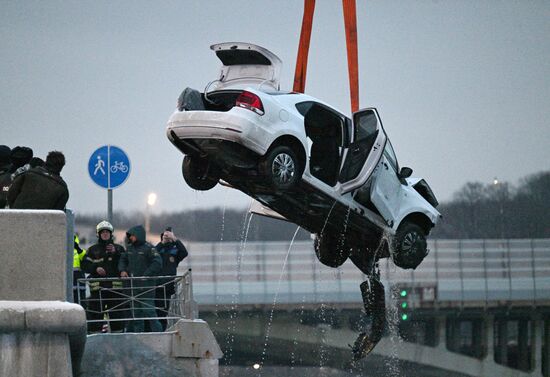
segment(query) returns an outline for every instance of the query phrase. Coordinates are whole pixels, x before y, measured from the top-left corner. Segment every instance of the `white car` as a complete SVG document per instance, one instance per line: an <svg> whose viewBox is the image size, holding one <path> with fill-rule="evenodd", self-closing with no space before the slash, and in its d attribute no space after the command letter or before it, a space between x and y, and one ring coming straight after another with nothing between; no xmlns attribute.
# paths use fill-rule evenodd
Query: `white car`
<svg viewBox="0 0 550 377"><path fill-rule="evenodd" d="M391 256L397 265L404 268L415 268L427 254L426 237L441 215L435 208L438 202L424 179L410 178L412 170L406 167L401 168L375 108L367 108L354 113L351 119L324 102L304 94L279 90L280 59L264 48L246 43L223 43L210 46L223 64L218 78L210 83L203 93L187 88L180 97L177 108L168 121L167 138L185 155L182 168L184 179L192 189L209 190L221 180L249 195L266 207L314 234L316 254L322 263L334 267L341 265L348 257L367 275L373 274L374 265L379 258Z"/></svg>

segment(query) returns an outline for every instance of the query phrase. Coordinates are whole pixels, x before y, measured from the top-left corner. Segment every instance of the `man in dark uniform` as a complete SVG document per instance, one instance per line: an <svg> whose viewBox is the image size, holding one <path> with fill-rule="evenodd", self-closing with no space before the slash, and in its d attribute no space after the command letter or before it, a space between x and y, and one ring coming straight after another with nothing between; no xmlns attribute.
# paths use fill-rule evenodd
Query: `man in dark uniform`
<svg viewBox="0 0 550 377"><path fill-rule="evenodd" d="M107 221L101 221L96 227L98 238L98 242L87 249L86 256L81 264L82 270L89 274L89 278L114 278L119 277L118 266L121 256L125 254L124 247L113 242L113 226ZM122 332L124 328L124 321L117 320L127 316L125 301L128 301L121 295L122 283L120 280L108 280L110 281L90 282L90 292L91 294L87 309L87 316L88 320L100 320L104 318L105 312L108 313L111 332ZM101 331L103 324L102 322L89 322L88 327L89 332L96 332Z"/></svg>
<svg viewBox="0 0 550 377"><path fill-rule="evenodd" d="M45 166L33 168L15 177L8 191L8 203L10 208L15 209L55 209L64 210L69 197L69 193L65 181L61 178L60 173L65 164L65 157L61 152L53 151L48 154L46 159Z"/></svg>
<svg viewBox="0 0 550 377"><path fill-rule="evenodd" d="M126 234L128 244L126 253L122 254L119 264L120 277L153 277L158 275L162 268L162 260L158 252L150 243L146 242L146 233L142 225L138 225L128 230ZM126 332L144 332L144 322L143 318L157 318L154 302L155 294L155 279L131 279L132 295L135 298L132 301L132 312L134 318L142 318L127 323ZM154 332L162 332L162 327L158 319L149 320L149 328Z"/></svg>
<svg viewBox="0 0 550 377"><path fill-rule="evenodd" d="M163 264L160 276L176 276L178 264L189 254L181 241L177 238L169 226L161 235L161 241L155 247L162 258ZM171 297L175 292L175 286L173 279L165 278L163 279L158 279L157 283L159 286L156 290L156 299L155 304L158 317L167 317ZM160 319L163 330L165 330L167 325L166 319Z"/></svg>

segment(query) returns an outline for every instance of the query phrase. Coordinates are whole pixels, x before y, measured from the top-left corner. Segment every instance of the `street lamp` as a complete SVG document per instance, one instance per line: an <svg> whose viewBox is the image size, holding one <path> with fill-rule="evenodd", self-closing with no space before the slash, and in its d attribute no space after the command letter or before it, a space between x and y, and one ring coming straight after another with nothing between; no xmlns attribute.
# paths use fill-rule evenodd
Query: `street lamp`
<svg viewBox="0 0 550 377"><path fill-rule="evenodd" d="M145 215L145 229L147 236L150 232L150 215L152 207L156 202L157 198L157 194L155 193L150 193L147 198L147 203Z"/></svg>
<svg viewBox="0 0 550 377"><path fill-rule="evenodd" d="M157 198L157 194L155 193L150 193L148 196L147 204L150 206L153 206L155 203Z"/></svg>
<svg viewBox="0 0 550 377"><path fill-rule="evenodd" d="M504 227L503 220L504 212L503 201L504 199L502 189L503 191L503 187L501 182L499 181L497 177L495 177L493 181L493 185L495 189L495 198L498 202L499 206L499 221L500 237L502 241L504 238Z"/></svg>

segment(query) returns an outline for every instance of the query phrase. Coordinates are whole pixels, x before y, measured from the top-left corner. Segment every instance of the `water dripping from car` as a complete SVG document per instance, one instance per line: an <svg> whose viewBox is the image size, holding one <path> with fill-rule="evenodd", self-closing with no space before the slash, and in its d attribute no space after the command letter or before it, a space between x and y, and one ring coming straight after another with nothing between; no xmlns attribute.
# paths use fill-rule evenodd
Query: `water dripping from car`
<svg viewBox="0 0 550 377"><path fill-rule="evenodd" d="M281 283L286 267L289 255L294 242L297 235L301 227L297 227L292 238L287 251L282 267L273 301L267 326L266 327L264 342L260 364L260 370L262 370L266 359L270 333L273 320L274 311L277 303L278 297L280 290ZM261 377L261 371L259 375Z"/></svg>

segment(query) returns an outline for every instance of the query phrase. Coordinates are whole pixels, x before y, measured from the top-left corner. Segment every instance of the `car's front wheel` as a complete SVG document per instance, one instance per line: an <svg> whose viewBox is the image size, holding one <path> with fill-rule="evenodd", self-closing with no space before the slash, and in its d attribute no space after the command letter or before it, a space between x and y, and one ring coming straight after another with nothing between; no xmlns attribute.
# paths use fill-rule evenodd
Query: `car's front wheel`
<svg viewBox="0 0 550 377"><path fill-rule="evenodd" d="M269 183L274 189L283 190L287 190L295 186L301 177L301 166L296 154L292 148L283 145L279 145L271 149L262 160L259 167L261 174L265 176Z"/></svg>
<svg viewBox="0 0 550 377"><path fill-rule="evenodd" d="M400 267L406 269L414 269L421 263L428 253L426 235L425 230L415 223L409 221L405 221L399 225L392 244L393 250L392 256L395 264Z"/></svg>
<svg viewBox="0 0 550 377"><path fill-rule="evenodd" d="M182 167L182 173L185 181L192 189L203 191L209 190L216 186L220 178L218 168L207 159L195 156L186 155L183 160Z"/></svg>
<svg viewBox="0 0 550 377"><path fill-rule="evenodd" d="M347 241L345 240L344 235L336 235L325 231L322 235L319 234L315 235L314 244L315 253L319 261L325 265L335 268L341 266L349 257L351 249Z"/></svg>

